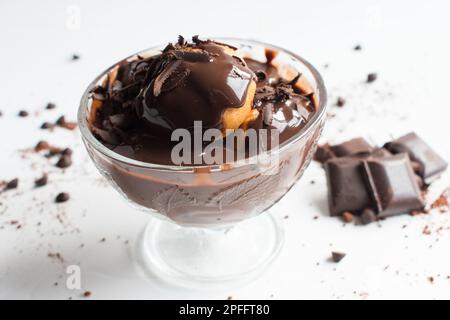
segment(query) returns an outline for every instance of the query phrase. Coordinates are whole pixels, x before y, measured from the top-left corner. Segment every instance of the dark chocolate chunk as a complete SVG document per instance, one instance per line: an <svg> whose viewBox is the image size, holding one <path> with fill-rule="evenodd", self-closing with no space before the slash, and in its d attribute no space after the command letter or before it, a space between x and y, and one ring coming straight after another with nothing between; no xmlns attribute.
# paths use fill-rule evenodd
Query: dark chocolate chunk
<svg viewBox="0 0 450 320"><path fill-rule="evenodd" d="M406 213L415 210L423 209L424 205L419 187L418 185L408 157L406 153L402 153L394 156L382 158L371 158L364 160L364 166L366 175L371 191L372 195L377 207L379 217L384 217L402 213Z"/></svg>
<svg viewBox="0 0 450 320"><path fill-rule="evenodd" d="M16 178L14 179L13 179L7 182L4 189L6 190L15 189L18 187L19 180L20 179Z"/></svg>
<svg viewBox="0 0 450 320"><path fill-rule="evenodd" d="M27 117L29 115L28 111L24 110L20 110L18 114L19 117Z"/></svg>
<svg viewBox="0 0 450 320"><path fill-rule="evenodd" d="M333 262L338 263L346 256L346 254L341 252L332 252L332 257L331 257Z"/></svg>
<svg viewBox="0 0 450 320"><path fill-rule="evenodd" d="M71 157L67 155L62 155L59 159L57 163L56 164L57 167L62 168L66 168L70 166L71 166L72 162Z"/></svg>
<svg viewBox="0 0 450 320"><path fill-rule="evenodd" d="M70 199L70 195L69 194L65 192L62 192L58 194L55 199L55 202L60 203L62 203L68 201Z"/></svg>
<svg viewBox="0 0 450 320"><path fill-rule="evenodd" d="M42 177L35 180L35 185L36 187L40 187L45 186L48 182L48 175L44 173Z"/></svg>
<svg viewBox="0 0 450 320"><path fill-rule="evenodd" d="M393 153L398 153L407 152L412 162L412 164L415 172L419 174L423 178L426 183L430 183L447 168L447 162L441 157L415 133L411 132L386 144L385 147Z"/></svg>
<svg viewBox="0 0 450 320"><path fill-rule="evenodd" d="M258 80L259 81L263 81L267 78L267 74L263 71L259 70L260 71L256 71L255 74Z"/></svg>
<svg viewBox="0 0 450 320"><path fill-rule="evenodd" d="M63 155L70 156L74 153L73 152L71 148L66 148L62 150L61 153Z"/></svg>
<svg viewBox="0 0 450 320"><path fill-rule="evenodd" d="M369 83L370 83L374 82L377 78L377 73L369 73L367 76L366 82Z"/></svg>
<svg viewBox="0 0 450 320"><path fill-rule="evenodd" d="M363 225L369 224L377 220L377 217L375 213L372 209L368 208L367 208L365 209L364 209L360 216L361 222Z"/></svg>
<svg viewBox="0 0 450 320"><path fill-rule="evenodd" d="M56 108L56 104L52 102L49 102L46 106L47 111L48 110L51 110Z"/></svg>
<svg viewBox="0 0 450 320"><path fill-rule="evenodd" d="M368 207L371 207L372 201L367 189L364 177L363 168L361 160L356 158L346 157L331 159L325 163L325 168L327 176L329 195L329 204L330 214L333 216L339 215L346 211L359 212Z"/></svg>
<svg viewBox="0 0 450 320"><path fill-rule="evenodd" d="M345 105L346 101L343 97L338 97L336 101L336 105L339 107L343 107Z"/></svg>
<svg viewBox="0 0 450 320"><path fill-rule="evenodd" d="M343 157L353 155L369 155L373 151L373 147L363 138L355 138L337 145L331 146L331 148L335 154L339 157Z"/></svg>

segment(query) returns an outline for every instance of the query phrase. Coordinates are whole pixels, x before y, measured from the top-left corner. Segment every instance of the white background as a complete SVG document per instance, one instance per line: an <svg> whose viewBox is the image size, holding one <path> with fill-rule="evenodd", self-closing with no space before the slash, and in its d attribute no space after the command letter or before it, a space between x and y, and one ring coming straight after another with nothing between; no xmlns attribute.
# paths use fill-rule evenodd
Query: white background
<svg viewBox="0 0 450 320"><path fill-rule="evenodd" d="M446 158L450 159L449 129L450 29L448 1L210 1L148 1L1 1L0 6L0 110L4 113L0 120L0 179L21 178L18 190L0 194L0 298L31 298L82 299L83 290L90 290L93 298L182 299L187 298L250 299L346 298L355 299L398 298L450 298L450 214L437 212L415 217L404 215L367 226L344 225L339 219L328 217L324 173L317 163L311 164L303 178L277 206L276 211L286 218L286 244L279 258L261 278L246 287L217 292L191 291L170 286L142 277L131 262L134 241L149 217L132 209L105 182L95 170L81 144L79 133L58 129L51 133L38 129L43 120L54 121L61 113L74 121L80 96L91 79L114 62L134 52L153 45L175 40L177 35L226 36L252 38L287 48L302 55L315 65L324 76L330 95L330 115L322 141L339 142L359 134L379 145L390 138L415 130ZM62 146L70 146L75 150L73 166L64 174L41 156L22 152L41 139ZM82 290L72 292L65 287L65 265L78 264L82 269ZM450 182L448 171L431 189L428 199L433 200ZM51 184L43 188L34 190L32 181L45 171L49 172ZM60 191L70 191L71 201L57 206L52 199ZM332 250L344 251L348 254L338 265L327 260ZM345 108L339 109L333 105L338 94L348 99ZM364 81L368 72L377 72L380 78L369 86ZM22 108L32 112L29 118L17 118L16 113ZM43 110L48 101L56 101L58 108L52 111ZM50 258L47 253L60 253L65 261ZM73 52L82 55L78 62L69 61ZM361 53L351 50L355 44L363 45ZM431 231L430 236L421 233L426 225ZM21 229L9 223L13 220L20 221Z"/></svg>

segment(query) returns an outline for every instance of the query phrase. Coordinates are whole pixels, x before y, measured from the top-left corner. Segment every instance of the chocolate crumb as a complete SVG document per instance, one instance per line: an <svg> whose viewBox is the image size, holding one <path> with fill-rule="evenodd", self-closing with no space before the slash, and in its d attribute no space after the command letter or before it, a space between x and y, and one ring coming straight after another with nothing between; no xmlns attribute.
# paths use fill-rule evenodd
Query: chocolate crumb
<svg viewBox="0 0 450 320"><path fill-rule="evenodd" d="M70 130L74 130L77 126L77 123L73 122L70 122L66 121L65 116L60 116L57 120L55 124L59 126L60 127Z"/></svg>
<svg viewBox="0 0 450 320"><path fill-rule="evenodd" d="M35 145L34 150L37 152L44 150L46 150L50 148L50 146L48 142L43 140L40 141Z"/></svg>
<svg viewBox="0 0 450 320"><path fill-rule="evenodd" d="M62 126L66 123L65 116L60 116L56 121L55 123L60 126Z"/></svg>
<svg viewBox="0 0 450 320"><path fill-rule="evenodd" d="M431 276L426 279L432 284L434 283L434 277Z"/></svg>
<svg viewBox="0 0 450 320"><path fill-rule="evenodd" d="M337 106L339 107L343 107L345 105L346 101L343 97L338 97L336 103Z"/></svg>
<svg viewBox="0 0 450 320"><path fill-rule="evenodd" d="M342 215L343 220L347 223L349 223L353 221L353 214L350 212L344 212Z"/></svg>
<svg viewBox="0 0 450 320"><path fill-rule="evenodd" d="M19 180L20 179L17 178L13 179L6 183L4 190L5 188L5 190L16 189L18 186Z"/></svg>
<svg viewBox="0 0 450 320"><path fill-rule="evenodd" d="M84 295L82 296L87 298L91 296L92 295L91 291L86 291L82 294Z"/></svg>
<svg viewBox="0 0 450 320"><path fill-rule="evenodd" d="M69 194L65 192L62 192L60 193L56 196L55 201L57 203L61 203L66 202L70 199L70 195Z"/></svg>
<svg viewBox="0 0 450 320"><path fill-rule="evenodd" d="M346 254L341 252L332 252L332 256L331 257L333 262L338 263L346 256Z"/></svg>
<svg viewBox="0 0 450 320"><path fill-rule="evenodd" d="M71 60L74 61L76 61L80 59L81 58L79 54L72 54Z"/></svg>
<svg viewBox="0 0 450 320"><path fill-rule="evenodd" d="M36 179L35 181L35 185L36 187L40 187L45 186L48 182L48 175L45 173L44 173L41 178Z"/></svg>
<svg viewBox="0 0 450 320"><path fill-rule="evenodd" d="M51 110L56 108L56 104L52 102L49 102L46 106L47 111L48 110Z"/></svg>
<svg viewBox="0 0 450 320"><path fill-rule="evenodd" d="M53 124L49 122L45 122L39 127L42 129L50 129L54 128L54 124Z"/></svg>
<svg viewBox="0 0 450 320"><path fill-rule="evenodd" d="M356 51L361 51L362 50L362 46L359 44L357 44L353 49Z"/></svg>
<svg viewBox="0 0 450 320"><path fill-rule="evenodd" d="M18 114L19 117L27 117L29 115L28 111L24 110L20 110Z"/></svg>
<svg viewBox="0 0 450 320"><path fill-rule="evenodd" d="M446 194L450 193L450 189L447 189L449 190L445 190L431 205L431 208L434 209L438 209L442 212L448 211L450 209L450 205L448 197L448 195Z"/></svg>
<svg viewBox="0 0 450 320"><path fill-rule="evenodd" d="M371 83L375 81L377 78L377 73L370 73L367 75L367 79L366 81L367 83Z"/></svg>
<svg viewBox="0 0 450 320"><path fill-rule="evenodd" d="M61 153L63 155L67 156L71 156L73 153L72 149L68 148L66 148L62 150Z"/></svg>
<svg viewBox="0 0 450 320"><path fill-rule="evenodd" d="M70 156L68 155L62 155L59 159L57 163L56 164L57 167L62 168L66 168L71 166L72 165L72 161Z"/></svg>
<svg viewBox="0 0 450 320"><path fill-rule="evenodd" d="M430 235L432 233L431 230L427 224L423 229L422 232L424 235Z"/></svg>
<svg viewBox="0 0 450 320"><path fill-rule="evenodd" d="M361 221L363 225L369 224L375 221L376 221L376 217L375 213L372 209L366 208L368 209L364 209L360 217L361 217Z"/></svg>

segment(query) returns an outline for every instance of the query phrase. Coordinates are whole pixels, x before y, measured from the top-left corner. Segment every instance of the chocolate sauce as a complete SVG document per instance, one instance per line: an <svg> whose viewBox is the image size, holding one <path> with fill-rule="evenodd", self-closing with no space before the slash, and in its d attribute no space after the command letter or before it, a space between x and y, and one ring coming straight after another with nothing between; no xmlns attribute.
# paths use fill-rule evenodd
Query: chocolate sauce
<svg viewBox="0 0 450 320"><path fill-rule="evenodd" d="M103 85L95 88L92 92L93 101L97 106L89 119L92 132L107 147L124 156L146 162L162 164L171 164L171 150L176 143L170 141L170 135L175 129L182 128L192 131L194 121L202 120L203 129L214 128L225 131L225 111L235 109L245 109L249 94L253 94L249 110L256 112L257 116L238 125L242 128L270 129L279 131L279 143L285 141L300 131L317 110L311 96L297 85L300 74L290 79L283 79L273 62L277 52L266 50L266 62L239 58L234 47L209 40L204 41L194 37L192 43L187 43L181 36L176 44L169 44L160 54L146 58L138 57L131 61L122 61L118 66L117 73L111 72ZM252 83L256 83L256 88L251 92Z"/></svg>

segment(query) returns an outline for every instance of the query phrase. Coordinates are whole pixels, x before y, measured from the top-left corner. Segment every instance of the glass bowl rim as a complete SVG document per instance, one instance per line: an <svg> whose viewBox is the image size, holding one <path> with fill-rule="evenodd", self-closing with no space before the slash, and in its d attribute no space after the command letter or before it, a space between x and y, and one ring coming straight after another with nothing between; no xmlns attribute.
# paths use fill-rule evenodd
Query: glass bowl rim
<svg viewBox="0 0 450 320"><path fill-rule="evenodd" d="M105 156L119 162L137 167L165 171L187 171L191 172L203 168L208 168L212 171L221 170L223 165L168 165L145 162L126 157L117 153L103 145L92 133L87 118L87 107L91 90L95 87L105 74L117 66L120 61L126 60L149 51L160 50L166 45L158 45L140 51L129 56L112 65L95 78L88 86L83 94L81 99L77 118L80 131L84 140ZM322 77L315 67L305 59L294 53L281 47L256 40L235 38L231 37L212 37L211 39L216 40L221 42L232 41L243 44L256 45L282 52L297 60L305 66L311 73L316 83L319 100L318 110L303 128L297 133L279 145L276 150L269 150L264 153L269 155L274 152L281 153L291 145L300 140L318 125L325 115L327 107L327 91ZM252 159L262 155L258 154L253 157L227 163L235 168L251 163Z"/></svg>

